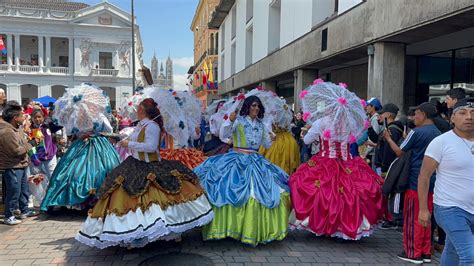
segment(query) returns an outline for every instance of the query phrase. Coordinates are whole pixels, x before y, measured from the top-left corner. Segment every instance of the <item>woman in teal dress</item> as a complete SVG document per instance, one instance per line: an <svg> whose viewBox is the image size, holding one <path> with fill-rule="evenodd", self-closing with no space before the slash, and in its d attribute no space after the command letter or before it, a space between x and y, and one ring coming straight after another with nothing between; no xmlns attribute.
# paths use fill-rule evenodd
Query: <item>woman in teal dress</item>
<svg viewBox="0 0 474 266"><path fill-rule="evenodd" d="M266 159L257 152L262 144L266 149L271 146L273 136L266 130L262 121L264 113L264 108L259 98L255 96L249 96L244 102L239 116L232 112L221 128L221 135L225 138L232 138L234 147L229 153L213 156L208 159L194 170L206 192L210 202L213 206L214 220L203 228L203 236L204 240L221 239L229 237L239 240L244 243L256 246L261 243L265 243L275 240L282 240L287 235L288 219L291 206L289 194L288 175L283 170Z"/></svg>
<svg viewBox="0 0 474 266"><path fill-rule="evenodd" d="M119 156L110 142L101 133L105 132L112 133L112 128L106 116L110 111L109 99L101 90L88 84L83 84L79 87L68 89L65 94L55 103L56 111L53 118L54 122L66 128L68 135L72 135L75 139L54 170L44 199L40 209L46 211L56 206L63 206L84 209L93 203L96 192L101 186L105 178L120 162Z"/></svg>

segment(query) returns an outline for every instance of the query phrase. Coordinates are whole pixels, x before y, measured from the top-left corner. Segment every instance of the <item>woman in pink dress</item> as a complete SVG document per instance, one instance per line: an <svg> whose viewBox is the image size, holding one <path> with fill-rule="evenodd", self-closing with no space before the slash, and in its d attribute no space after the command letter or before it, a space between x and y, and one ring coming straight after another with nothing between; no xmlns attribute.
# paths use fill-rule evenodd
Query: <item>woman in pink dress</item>
<svg viewBox="0 0 474 266"><path fill-rule="evenodd" d="M352 157L350 153L350 144L356 141L368 124L363 108L364 103L357 96L346 89L344 84L338 85L320 80L316 80L311 87L301 93L299 97L303 100L304 119L313 124L304 138L304 142L309 145L316 140L320 140L320 151L306 163L302 164L290 178L289 182L294 213L290 223L290 228L304 229L319 235L344 238L350 240L357 240L364 236L369 236L382 216L382 198L381 189L382 179L359 157Z"/></svg>

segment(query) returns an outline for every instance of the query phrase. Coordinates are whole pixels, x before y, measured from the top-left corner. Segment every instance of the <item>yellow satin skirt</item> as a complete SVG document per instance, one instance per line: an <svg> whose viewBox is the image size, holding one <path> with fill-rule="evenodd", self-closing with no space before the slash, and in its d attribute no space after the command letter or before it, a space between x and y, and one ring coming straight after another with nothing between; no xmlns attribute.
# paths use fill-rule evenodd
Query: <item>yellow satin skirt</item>
<svg viewBox="0 0 474 266"><path fill-rule="evenodd" d="M299 146L294 138L291 133L286 131L284 132L276 132L276 139L270 148L266 149L262 147L260 148L259 153L272 162L284 170L289 176L293 173L300 164L300 157Z"/></svg>

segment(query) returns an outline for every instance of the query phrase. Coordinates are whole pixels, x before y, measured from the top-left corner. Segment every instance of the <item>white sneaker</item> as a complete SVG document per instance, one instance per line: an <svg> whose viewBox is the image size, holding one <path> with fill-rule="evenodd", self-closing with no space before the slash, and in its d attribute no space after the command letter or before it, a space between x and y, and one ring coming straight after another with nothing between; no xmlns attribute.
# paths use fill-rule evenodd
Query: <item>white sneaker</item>
<svg viewBox="0 0 474 266"><path fill-rule="evenodd" d="M16 225L21 223L21 221L16 219L15 216L12 216L7 219L4 219L4 223L7 225Z"/></svg>

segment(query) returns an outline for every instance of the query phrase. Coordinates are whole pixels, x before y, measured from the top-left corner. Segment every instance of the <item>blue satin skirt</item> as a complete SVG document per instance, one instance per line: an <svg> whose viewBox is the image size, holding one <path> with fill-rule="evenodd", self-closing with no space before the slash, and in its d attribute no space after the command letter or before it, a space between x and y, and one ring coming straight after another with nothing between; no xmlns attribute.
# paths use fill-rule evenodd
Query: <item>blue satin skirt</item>
<svg viewBox="0 0 474 266"><path fill-rule="evenodd" d="M248 154L232 151L227 153L210 157L200 165L193 170L199 178L202 185L207 194L209 201L215 206L220 207L230 204L235 207L239 207L247 203L250 197L255 198L259 203L268 208L274 208L279 206L280 202L280 193L285 192L289 192L287 173L277 166L273 164L258 153Z"/></svg>
<svg viewBox="0 0 474 266"><path fill-rule="evenodd" d="M105 178L120 162L119 156L114 148L110 143L107 138L101 136L97 136L84 140L79 139L75 141L60 160L52 175L46 195L41 205L41 210L45 211L51 206L70 206L82 204L95 195L95 193L101 186Z"/></svg>

